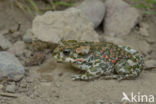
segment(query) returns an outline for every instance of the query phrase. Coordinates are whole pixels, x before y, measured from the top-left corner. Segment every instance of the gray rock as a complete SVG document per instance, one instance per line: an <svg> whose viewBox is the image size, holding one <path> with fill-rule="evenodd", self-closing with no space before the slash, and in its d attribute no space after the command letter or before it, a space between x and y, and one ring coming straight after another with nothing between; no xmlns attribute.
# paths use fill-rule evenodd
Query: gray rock
<svg viewBox="0 0 156 104"><path fill-rule="evenodd" d="M138 21L141 16L139 13L136 8L131 7L130 5L125 2L121 0L108 0L105 2L106 10L106 14L104 24L104 30L105 34L116 36L117 35L121 36L126 35L127 35Z"/></svg>
<svg viewBox="0 0 156 104"><path fill-rule="evenodd" d="M13 45L8 51L12 53L17 56L22 56L25 50L25 43L22 41L17 41L17 42L13 44Z"/></svg>
<svg viewBox="0 0 156 104"><path fill-rule="evenodd" d="M3 49L7 49L11 47L12 46L10 42L10 41L7 40L4 36L0 34L0 47Z"/></svg>
<svg viewBox="0 0 156 104"><path fill-rule="evenodd" d="M1 81L4 77L6 78L7 76L8 80L12 80L17 81L21 79L24 75L24 68L19 61L13 54L6 52L2 51L4 52L0 52L0 79Z"/></svg>
<svg viewBox="0 0 156 104"><path fill-rule="evenodd" d="M28 29L25 33L23 37L23 41L27 43L32 42L32 33L31 29Z"/></svg>
<svg viewBox="0 0 156 104"><path fill-rule="evenodd" d="M15 93L16 89L16 87L15 83L11 83L13 84L7 85L6 90L7 92L11 93Z"/></svg>
<svg viewBox="0 0 156 104"><path fill-rule="evenodd" d="M84 0L81 4L76 7L81 10L82 10L82 11L94 25L94 28L98 27L102 21L104 17L105 11L105 7L103 2L99 0Z"/></svg>
<svg viewBox="0 0 156 104"><path fill-rule="evenodd" d="M94 41L99 41L99 39L98 35L94 30L93 25L86 17L81 11L81 10L75 8L71 8L64 11L58 11L50 12L52 11L47 12L43 15L41 16L37 16L33 21L32 30L34 37L35 38L43 41L55 43L59 43L57 42L62 39L67 40L77 40Z"/></svg>

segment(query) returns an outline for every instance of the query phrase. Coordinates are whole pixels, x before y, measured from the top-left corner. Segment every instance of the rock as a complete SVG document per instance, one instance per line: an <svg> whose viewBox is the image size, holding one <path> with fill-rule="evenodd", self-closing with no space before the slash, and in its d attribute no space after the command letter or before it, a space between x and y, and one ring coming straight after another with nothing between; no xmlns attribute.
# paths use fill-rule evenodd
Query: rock
<svg viewBox="0 0 156 104"><path fill-rule="evenodd" d="M6 49L10 48L12 46L10 41L7 40L4 36L0 34L0 47L5 50Z"/></svg>
<svg viewBox="0 0 156 104"><path fill-rule="evenodd" d="M98 27L102 21L104 17L105 11L105 7L102 1L98 0L84 0L81 4L76 7L81 10L88 18L94 25L94 28Z"/></svg>
<svg viewBox="0 0 156 104"><path fill-rule="evenodd" d="M64 11L56 11L52 12L52 11L47 12L43 15L41 16L37 16L33 21L32 30L34 37L34 38L38 39L42 41L55 43L59 43L57 42L62 39L67 40L77 40L94 41L99 41L99 39L98 34L94 31L93 26L93 25L86 17L81 11L81 10L75 8L71 8Z"/></svg>
<svg viewBox="0 0 156 104"><path fill-rule="evenodd" d="M26 88L27 87L27 83L25 79L23 79L20 84L21 89L22 88Z"/></svg>
<svg viewBox="0 0 156 104"><path fill-rule="evenodd" d="M138 21L141 16L137 10L137 9L132 7L128 4L125 2L121 0L108 0L105 2L106 10L106 14L104 24L104 30L105 34L112 35L116 35L114 36L118 35L120 36L127 35L135 25Z"/></svg>
<svg viewBox="0 0 156 104"><path fill-rule="evenodd" d="M28 49L24 50L24 57L29 58L30 58L33 53L31 50L26 50Z"/></svg>
<svg viewBox="0 0 156 104"><path fill-rule="evenodd" d="M3 51L4 52L0 52L0 80L2 80L4 78L8 78L8 80L12 80L17 81L21 79L24 75L24 68L19 61L13 54Z"/></svg>
<svg viewBox="0 0 156 104"><path fill-rule="evenodd" d="M16 86L14 82L10 85L7 85L6 90L7 92L11 93L15 93L16 89Z"/></svg>
<svg viewBox="0 0 156 104"><path fill-rule="evenodd" d="M145 67L148 68L152 67L156 67L156 60L150 59L152 60L149 60L145 61Z"/></svg>
<svg viewBox="0 0 156 104"><path fill-rule="evenodd" d="M23 41L27 43L33 42L32 41L32 33L31 29L28 29L25 33L23 37Z"/></svg>
<svg viewBox="0 0 156 104"><path fill-rule="evenodd" d="M22 41L18 41L14 44L13 45L8 51L12 53L17 56L22 56L24 52L25 48L25 43Z"/></svg>

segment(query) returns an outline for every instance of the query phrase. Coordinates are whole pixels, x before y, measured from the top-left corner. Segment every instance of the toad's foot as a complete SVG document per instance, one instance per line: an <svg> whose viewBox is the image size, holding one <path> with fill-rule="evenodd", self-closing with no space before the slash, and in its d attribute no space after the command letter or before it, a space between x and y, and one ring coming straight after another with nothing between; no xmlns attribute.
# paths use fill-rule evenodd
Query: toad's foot
<svg viewBox="0 0 156 104"><path fill-rule="evenodd" d="M98 75L94 76L96 75L92 75L87 72L85 74L81 74L75 75L72 76L72 80L86 80L86 81L97 78L100 76Z"/></svg>
<svg viewBox="0 0 156 104"><path fill-rule="evenodd" d="M130 74L122 75L116 75L115 74L111 75L103 76L104 79L116 79L120 81L120 80L127 79L134 79L138 76L134 76L134 74Z"/></svg>

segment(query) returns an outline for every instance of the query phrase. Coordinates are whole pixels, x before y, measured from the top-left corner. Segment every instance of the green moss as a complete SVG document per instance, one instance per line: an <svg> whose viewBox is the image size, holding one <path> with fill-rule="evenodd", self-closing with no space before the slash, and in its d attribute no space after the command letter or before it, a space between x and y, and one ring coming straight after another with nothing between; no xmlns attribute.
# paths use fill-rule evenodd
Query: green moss
<svg viewBox="0 0 156 104"><path fill-rule="evenodd" d="M146 10L145 11L144 13L152 14L156 14L156 11L152 10L155 8L156 8L155 4L156 6L156 0L133 0L135 3L134 7L142 9Z"/></svg>

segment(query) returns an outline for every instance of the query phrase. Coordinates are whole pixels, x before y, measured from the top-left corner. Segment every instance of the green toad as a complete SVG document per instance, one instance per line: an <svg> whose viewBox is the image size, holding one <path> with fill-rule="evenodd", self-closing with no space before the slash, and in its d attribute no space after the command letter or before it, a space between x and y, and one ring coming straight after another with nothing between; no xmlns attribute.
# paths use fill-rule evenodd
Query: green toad
<svg viewBox="0 0 156 104"><path fill-rule="evenodd" d="M119 46L111 43L103 42L79 42L75 40L70 40L66 41L61 41L61 44L54 50L53 55L57 60L58 61L64 62L66 63L70 63L74 66L85 72L84 74L75 75L73 76L73 80L89 80L97 78L101 76L105 77L103 78L119 79L117 80L128 79L133 79L139 76L142 71L144 62L142 56L139 55L138 51L137 51L126 46Z"/></svg>

